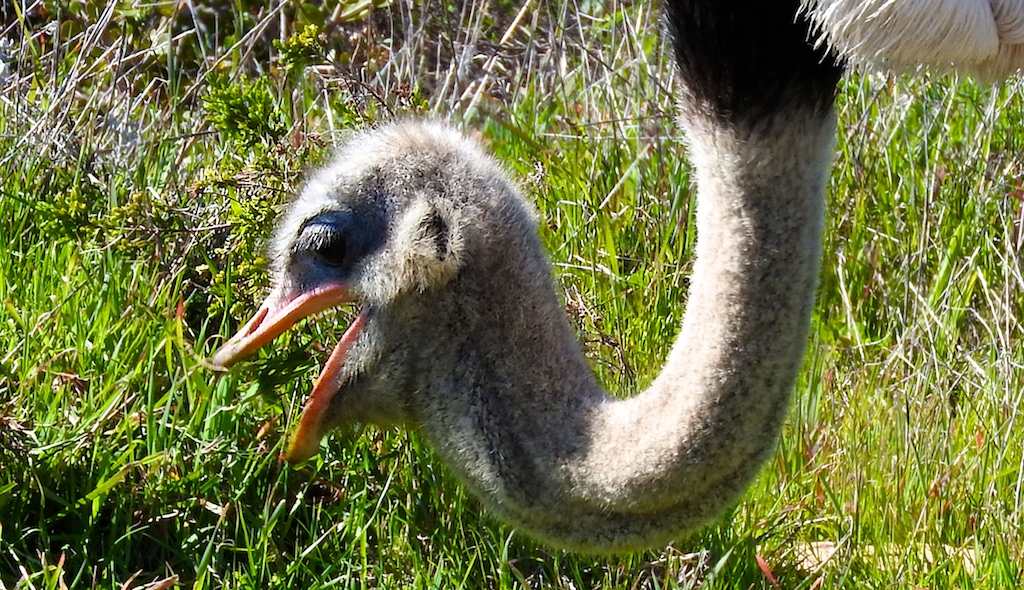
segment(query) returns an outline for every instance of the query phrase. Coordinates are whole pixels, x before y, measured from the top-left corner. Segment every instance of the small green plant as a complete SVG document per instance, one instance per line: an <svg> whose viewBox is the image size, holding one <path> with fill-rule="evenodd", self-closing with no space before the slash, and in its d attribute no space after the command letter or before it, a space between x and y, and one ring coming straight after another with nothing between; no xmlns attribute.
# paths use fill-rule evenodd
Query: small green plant
<svg viewBox="0 0 1024 590"><path fill-rule="evenodd" d="M207 314L220 314L227 306L232 316L238 317L250 314L262 295L266 285L265 240L272 230L274 221L284 204L297 189L301 171L320 162L327 153L327 145L316 135L295 134L286 142L280 142L247 157L245 162L230 160L218 162L216 166L208 169L191 189L196 199L223 203L223 215L218 218L229 230L224 240L217 245L213 264L204 265L201 273L211 295ZM230 260L229 264L218 264L219 260Z"/></svg>
<svg viewBox="0 0 1024 590"><path fill-rule="evenodd" d="M96 226L102 212L103 199L100 188L85 175L68 174L63 171L54 171L49 178L49 186L40 187L35 191L27 191L21 194L21 198L34 210L33 223L42 235L52 239L86 237Z"/></svg>
<svg viewBox="0 0 1024 590"><path fill-rule="evenodd" d="M135 251L149 249L152 245L152 234L184 227L186 222L182 213L172 208L163 196L152 189L132 192L124 204L113 207L99 222L105 233L105 242L116 246L121 251Z"/></svg>
<svg viewBox="0 0 1024 590"><path fill-rule="evenodd" d="M239 188L237 175L234 179L223 179L218 182L222 188L230 187L231 200L227 219L232 228L230 237L218 250L218 259L230 260L230 264L210 270L210 291L213 296L208 313L217 314L229 301L232 315L239 317L249 314L258 302L266 284L266 259L264 255L264 241L272 226L284 196L273 191ZM239 174L251 174L250 170Z"/></svg>
<svg viewBox="0 0 1024 590"><path fill-rule="evenodd" d="M210 90L203 100L204 107L207 113L207 120L225 137L250 147L263 139L278 140L284 136L286 129L281 113L275 104L266 81L261 79L250 82L244 81L233 83L221 78L213 80Z"/></svg>
<svg viewBox="0 0 1024 590"><path fill-rule="evenodd" d="M322 33L319 27L309 24L300 32L283 41L274 40L273 44L279 53L278 59L286 71L300 70L315 63L322 62L325 58L325 49L321 37Z"/></svg>

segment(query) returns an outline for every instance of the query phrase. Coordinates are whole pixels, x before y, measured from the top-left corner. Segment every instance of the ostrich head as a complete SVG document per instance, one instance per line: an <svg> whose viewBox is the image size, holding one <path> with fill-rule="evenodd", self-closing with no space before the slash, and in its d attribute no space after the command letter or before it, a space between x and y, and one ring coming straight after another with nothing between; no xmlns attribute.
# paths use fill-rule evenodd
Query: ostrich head
<svg viewBox="0 0 1024 590"><path fill-rule="evenodd" d="M399 123L356 136L337 154L331 164L312 177L281 218L270 246L272 289L256 315L213 355L212 363L223 370L263 346L303 318L346 303L356 304L360 311L331 354L306 405L285 456L289 461L302 461L315 454L321 438L331 428L353 422L398 423L420 420L411 395L427 395L422 382L450 342L443 342L445 329L457 330L470 317L483 312L465 307L474 298L465 294L491 279L522 283L503 269L502 261L516 249L539 252L533 215L496 164L474 143L438 123ZM460 279L466 265L476 266L476 282ZM546 264L540 258L533 262L537 275L546 272Z"/></svg>

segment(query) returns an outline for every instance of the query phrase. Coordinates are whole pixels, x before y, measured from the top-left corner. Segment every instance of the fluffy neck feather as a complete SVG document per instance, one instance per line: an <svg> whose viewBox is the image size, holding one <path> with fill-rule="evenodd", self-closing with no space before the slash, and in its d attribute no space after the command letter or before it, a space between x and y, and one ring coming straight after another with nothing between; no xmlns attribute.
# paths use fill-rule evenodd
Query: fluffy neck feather
<svg viewBox="0 0 1024 590"><path fill-rule="evenodd" d="M798 17L799 2L671 0L667 10L681 76L681 120L686 128L698 186L698 243L687 313L679 337L658 377L646 392L622 401L608 397L597 384L564 317L530 219L508 229L511 236L527 236L470 272L478 280L444 303L461 324L446 331L451 345L435 367L457 367L453 373L423 377L441 388L421 398L420 421L426 435L466 483L499 515L553 544L584 551L610 552L662 544L713 518L740 495L775 444L804 348L818 272L825 182L831 159L835 124L832 98L841 69L831 55L808 44L808 24Z"/></svg>
<svg viewBox="0 0 1024 590"><path fill-rule="evenodd" d="M647 391L626 400L611 399L597 385L552 288L549 269L536 243L522 245L527 262L515 272L473 274L492 277L483 288L499 295L479 298L461 294L455 301L487 301L488 308L460 308L452 315L468 322L450 330L450 353L458 362L437 361L438 366L459 366L441 386L467 395L424 395L422 428L446 460L495 512L547 541L579 550L604 551L622 550L662 543L713 518L738 497L774 446L804 348L818 270L824 189L835 126L831 112L796 111L777 117L769 127L746 133L691 128L690 143L698 181L698 246L688 307L681 333L660 375Z"/></svg>

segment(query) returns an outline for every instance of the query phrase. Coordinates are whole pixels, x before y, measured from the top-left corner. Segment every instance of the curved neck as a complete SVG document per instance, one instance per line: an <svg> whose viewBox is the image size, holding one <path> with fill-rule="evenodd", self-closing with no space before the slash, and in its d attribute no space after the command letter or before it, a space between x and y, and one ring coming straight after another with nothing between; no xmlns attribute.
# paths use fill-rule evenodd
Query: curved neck
<svg viewBox="0 0 1024 590"><path fill-rule="evenodd" d="M628 399L612 399L597 385L553 291L547 265L539 253L521 277L497 273L489 300L495 307L458 315L462 317L494 317L495 310L522 309L502 318L499 338L474 338L474 332L494 336L494 332L461 328L450 336L463 342L455 351L462 370L451 378L450 390L470 392L466 399L440 395L444 408L430 413L447 419L422 424L438 450L493 511L551 543L585 551L612 551L660 544L713 518L741 494L775 445L804 350L819 266L825 183L831 158L835 123L832 110L795 110L754 131L691 125L689 145L697 179L697 251L687 309L680 333L659 376L645 392Z"/></svg>
<svg viewBox="0 0 1024 590"><path fill-rule="evenodd" d="M671 0L668 6L682 82L680 111L696 173L698 242L688 306L680 334L659 376L645 392L627 400L608 399L596 384L551 292L550 279L537 279L548 267L529 259L522 292L498 294L494 309L521 309L505 322L498 351L481 342L463 349L463 365L474 367L453 377L455 388L470 393L463 406L436 412L452 419L444 424L423 424L439 451L495 512L551 543L584 551L624 550L661 544L713 518L738 497L775 445L804 349L818 273L825 183L831 159L835 124L832 99L841 68L831 57L808 45L808 25L797 16L798 0L780 2Z"/></svg>
<svg viewBox="0 0 1024 590"><path fill-rule="evenodd" d="M772 449L782 424L805 347L819 268L825 184L833 146L834 120L832 113L795 112L780 116L768 128L744 135L721 128L710 134L691 128L690 142L699 190L697 204L698 242L688 306L679 335L659 376L642 395L606 405L589 426L593 443L585 459L578 464L580 491L612 505L641 506L654 511L676 511L685 503L689 527L709 519L738 497Z"/></svg>

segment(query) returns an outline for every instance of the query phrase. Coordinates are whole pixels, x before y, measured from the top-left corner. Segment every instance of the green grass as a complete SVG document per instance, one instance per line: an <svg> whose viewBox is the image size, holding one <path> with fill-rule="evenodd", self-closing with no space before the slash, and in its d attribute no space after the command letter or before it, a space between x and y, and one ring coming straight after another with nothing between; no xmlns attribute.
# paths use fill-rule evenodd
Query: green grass
<svg viewBox="0 0 1024 590"><path fill-rule="evenodd" d="M295 49L316 68L285 68L265 34L280 18L242 3L198 34L190 17L165 6L137 9L89 2L7 14L0 101L0 425L0 588L140 588L155 582L185 588L543 587L560 588L773 588L781 588L1014 587L1024 584L1024 430L1018 424L1024 377L1021 324L1024 290L1019 258L1024 239L1024 87L1017 81L995 90L952 78L853 76L843 86L821 286L807 358L777 453L739 504L712 525L661 550L602 559L546 549L488 516L412 433L369 428L348 441L334 436L311 463L296 469L277 460L283 439L344 320L308 323L229 376L215 377L202 359L252 311L266 283L261 242L280 206L348 128L384 118L426 112L452 117L479 131L535 201L567 306L600 376L612 390L634 392L654 377L682 316L694 235L688 165L672 115L672 73L656 16L644 5L565 6L530 9L517 20L518 6L467 4L464 13L433 14L378 7L367 20L331 19L315 12L285 13L292 33L319 24L334 62ZM503 48L495 61L456 51L478 38L482 54ZM835 550L826 564L810 563L810 547ZM50 21L62 23L49 38L41 32ZM261 71L266 82L240 84ZM112 36L84 25L98 20Z"/></svg>

